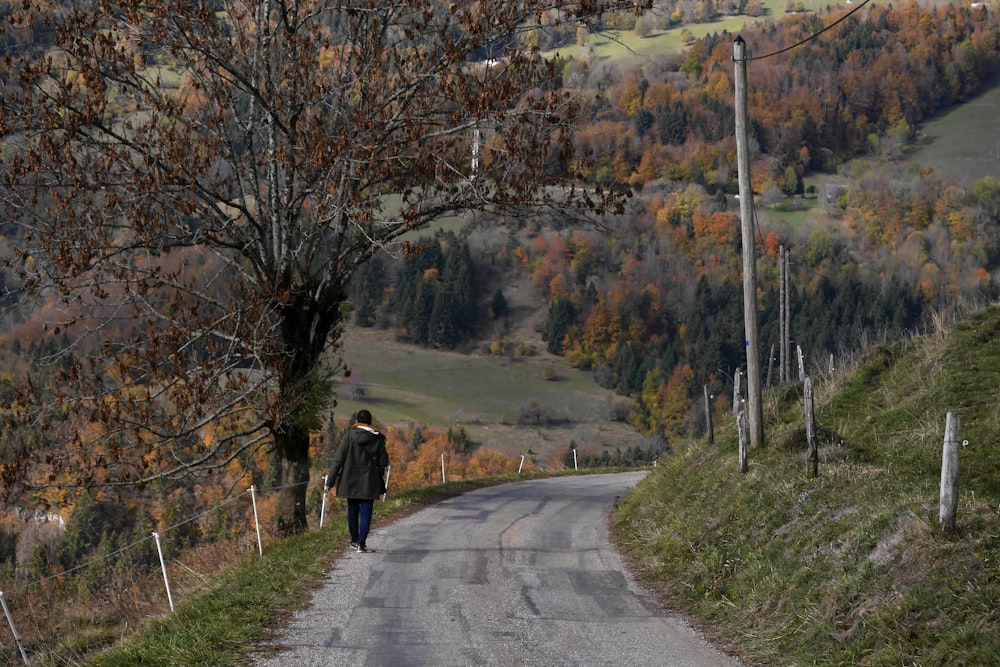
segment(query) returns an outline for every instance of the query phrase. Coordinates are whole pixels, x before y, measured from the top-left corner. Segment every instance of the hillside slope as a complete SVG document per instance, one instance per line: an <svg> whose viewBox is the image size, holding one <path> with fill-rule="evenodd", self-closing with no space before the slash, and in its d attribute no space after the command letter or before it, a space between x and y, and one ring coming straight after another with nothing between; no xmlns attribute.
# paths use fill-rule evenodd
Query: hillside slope
<svg viewBox="0 0 1000 667"><path fill-rule="evenodd" d="M648 440L624 419L633 401L595 384L593 373L573 368L566 359L548 352L539 332L547 312L524 276L515 276L504 287L511 311L504 326L472 349L460 352L418 346L398 341L393 330L349 326L344 337L344 355L351 369L351 377L338 388L336 414L345 416L363 407L370 409L382 424L411 424L464 429L475 445L487 447L509 456L514 464L522 453L546 468L572 445L589 454L613 453L618 447L646 446ZM491 351L491 342L500 346L500 351Z"/></svg>
<svg viewBox="0 0 1000 667"><path fill-rule="evenodd" d="M742 656L747 665L994 665L1000 652L1000 476L998 385L1000 374L1000 306L993 306L954 326L922 338L873 351L859 367L818 381L816 407L821 456L818 479L806 478L800 385L788 384L765 396L767 448L751 451L748 474L737 473L735 435L731 417L718 415L715 445L702 441L676 447L619 506L612 520L621 547L637 573L670 606L683 613L717 644ZM325 528L268 545L262 557L249 558L159 622L155 622L94 664L171 664L197 654L202 664L245 664L244 657L324 575L335 555L329 546L344 539L344 522L334 521ZM936 517L945 412L958 411L963 418L962 486L956 534L941 533ZM377 505L380 521L403 514L422 504L490 482L482 480L406 494Z"/></svg>
<svg viewBox="0 0 1000 667"><path fill-rule="evenodd" d="M749 452L749 472L738 473L735 425L728 415L716 430L716 444L693 443L662 462L619 509L614 519L622 541L644 578L672 604L702 622L716 640L731 643L750 663L782 665L990 665L1000 657L1000 475L1000 307L993 306L950 328L894 346L877 349L854 371L817 380L815 407L821 456L818 479L807 478L801 384L786 385L765 398L766 448ZM937 523L944 426L948 411L961 415L961 482L957 532L945 535Z"/></svg>

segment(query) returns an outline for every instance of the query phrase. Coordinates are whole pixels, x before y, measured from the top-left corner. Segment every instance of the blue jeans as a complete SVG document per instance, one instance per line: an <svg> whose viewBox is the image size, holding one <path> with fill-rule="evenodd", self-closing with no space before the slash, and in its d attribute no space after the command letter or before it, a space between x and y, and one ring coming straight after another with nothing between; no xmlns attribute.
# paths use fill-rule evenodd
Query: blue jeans
<svg viewBox="0 0 1000 667"><path fill-rule="evenodd" d="M347 499L347 520L352 542L362 546L366 544L367 535L370 530L374 499Z"/></svg>

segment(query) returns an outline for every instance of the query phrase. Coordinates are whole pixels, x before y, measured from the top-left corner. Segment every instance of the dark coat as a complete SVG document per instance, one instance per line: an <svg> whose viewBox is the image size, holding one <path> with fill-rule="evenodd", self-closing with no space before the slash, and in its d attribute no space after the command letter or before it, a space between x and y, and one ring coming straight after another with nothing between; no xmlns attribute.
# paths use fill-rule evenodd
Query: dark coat
<svg viewBox="0 0 1000 667"><path fill-rule="evenodd" d="M355 499L374 499L385 492L384 481L384 473L389 464L385 436L370 426L358 423L353 425L345 434L334 455L333 465L328 480L329 485L336 488L336 497Z"/></svg>

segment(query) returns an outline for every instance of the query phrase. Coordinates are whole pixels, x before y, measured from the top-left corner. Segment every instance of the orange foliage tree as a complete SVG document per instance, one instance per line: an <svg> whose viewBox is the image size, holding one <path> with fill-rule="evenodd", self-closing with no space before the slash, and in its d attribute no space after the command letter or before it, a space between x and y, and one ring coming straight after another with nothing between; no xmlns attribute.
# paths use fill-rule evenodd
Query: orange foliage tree
<svg viewBox="0 0 1000 667"><path fill-rule="evenodd" d="M0 465L3 495L26 493L52 483L53 468L72 461L73 485L124 485L212 472L261 448L271 448L278 493L275 524L282 534L305 530L310 431L318 428L336 372L347 284L357 268L388 248L410 249L403 236L441 217L470 210L525 214L558 208L598 214L621 205L621 194L571 183L588 161L572 139L580 104L551 80L555 72L516 36L549 11L561 21L598 20L609 4L566 0L495 0L442 4L434 0L362 0L348 4L323 0L198 3L155 1L66 4L58 12L34 12L31 3L7 3L0 42L24 26L41 29L52 40L7 52L0 64L0 140L9 148L0 175L0 207L6 223L21 226L21 285L85 307L56 326L76 339L95 334L100 340L83 354L81 345L65 345L55 367L25 383L15 412L21 427L45 430L45 448L20 447ZM184 250L218 258L219 271L209 273L171 264L170 256ZM503 62L496 67L473 67L470 58L502 48ZM476 129L485 133L485 149L472 174L471 148ZM217 419L227 425L208 444L194 435ZM81 438L80 420L104 423L95 438ZM182 89L162 80L166 71L182 72ZM119 326L127 321L142 323L124 337Z"/></svg>
<svg viewBox="0 0 1000 667"><path fill-rule="evenodd" d="M395 425L385 429L391 468L389 488L390 493L422 488L442 482L442 458L444 463L445 481L453 481L514 473L520 464L520 460L489 448L478 447L470 453L463 451L449 439L447 431L431 427L421 427L418 439L415 427ZM537 469L533 461L525 461L522 470L527 471Z"/></svg>

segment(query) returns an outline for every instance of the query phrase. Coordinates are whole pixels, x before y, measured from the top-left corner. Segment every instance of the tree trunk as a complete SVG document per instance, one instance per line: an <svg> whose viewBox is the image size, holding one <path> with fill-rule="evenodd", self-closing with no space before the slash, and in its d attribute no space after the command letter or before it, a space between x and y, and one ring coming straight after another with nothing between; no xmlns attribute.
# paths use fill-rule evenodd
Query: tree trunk
<svg viewBox="0 0 1000 667"><path fill-rule="evenodd" d="M306 501L310 471L310 430L320 427L319 415L333 399L322 368L324 356L339 344L341 318L339 305L347 297L338 284L330 284L323 292L300 289L284 310L281 331L284 350L288 351L280 376L281 395L291 411L273 430L275 449L273 480L278 484L275 520L279 535L286 536L303 532L307 527Z"/></svg>
<svg viewBox="0 0 1000 667"><path fill-rule="evenodd" d="M309 447L309 431L291 423L274 434L277 455L274 459L274 463L277 467L274 477L278 486L276 498L276 527L279 536L287 536L304 532L307 528L306 501L310 470Z"/></svg>

